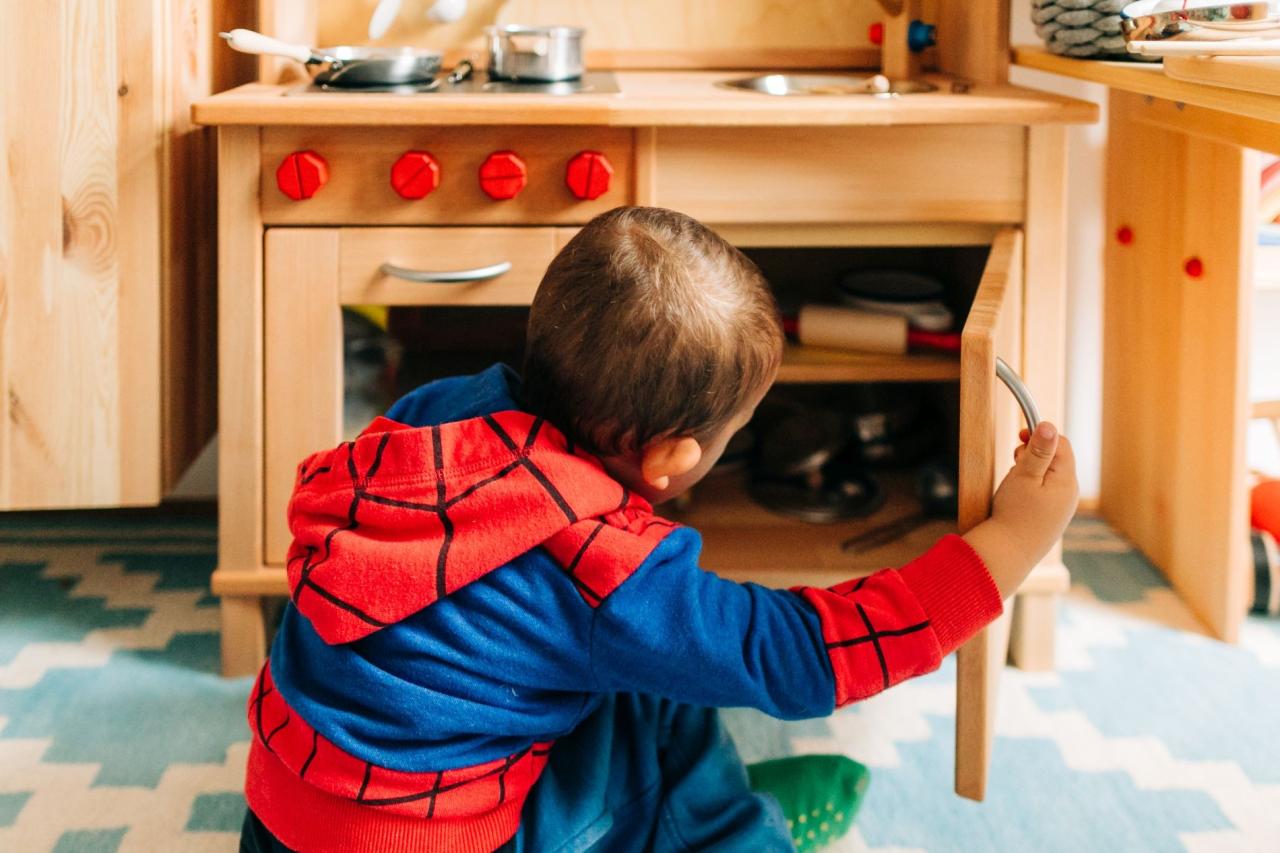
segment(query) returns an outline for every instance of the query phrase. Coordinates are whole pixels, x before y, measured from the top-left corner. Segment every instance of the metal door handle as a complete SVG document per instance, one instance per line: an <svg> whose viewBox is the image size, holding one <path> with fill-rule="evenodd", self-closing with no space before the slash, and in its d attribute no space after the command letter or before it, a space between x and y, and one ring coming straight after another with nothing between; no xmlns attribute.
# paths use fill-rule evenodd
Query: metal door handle
<svg viewBox="0 0 1280 853"><path fill-rule="evenodd" d="M996 375L1008 388L1018 402L1028 426L1028 430L1034 431L1040 420L1037 406L1033 396L1019 375L1002 359L998 357L995 360Z"/></svg>
<svg viewBox="0 0 1280 853"><path fill-rule="evenodd" d="M512 262L505 261L492 265L462 270L442 271L415 270L394 265L388 262L379 267L380 274L418 283L454 284L485 281L502 275L512 270Z"/></svg>

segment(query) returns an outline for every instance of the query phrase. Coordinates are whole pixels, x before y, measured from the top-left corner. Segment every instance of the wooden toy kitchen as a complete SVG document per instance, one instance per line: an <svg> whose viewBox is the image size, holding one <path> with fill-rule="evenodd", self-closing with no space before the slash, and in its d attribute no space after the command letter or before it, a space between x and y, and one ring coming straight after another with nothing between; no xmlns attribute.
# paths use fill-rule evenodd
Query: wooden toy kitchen
<svg viewBox="0 0 1280 853"><path fill-rule="evenodd" d="M1009 458L1022 417L1013 397L997 383L997 356L1022 376L1046 418L1062 422L1065 328L1065 125L1095 120L1095 105L1009 85L1007 2L831 0L621 4L559 0L474 3L461 21L438 25L405 13L381 42L442 48L444 74L464 58L479 59L477 36L486 23L573 24L585 28L587 75L575 86L529 90L485 84L484 67L456 91L374 92L320 90L286 61L263 59L260 80L196 103L193 117L218 132L220 551L212 588L222 599L224 673L251 673L266 653L265 600L285 595L286 505L299 459L343 439L343 306L398 306L483 319L528 303L551 256L593 215L626 204L667 206L701 219L757 259L785 307L804 270L824 281L850 267L904 266L939 274L960 335L960 352L857 353L789 344L778 383L836 397L863 384L927 386L945 414L947 440L959 464L958 519L928 521L872 547L848 553L841 542L913 507L910 478L886 479L886 508L868 517L817 526L772 513L755 503L732 476L711 482L673 515L704 531L706 567L730 577L778 586L827 585L910 558L944 531L971 527L987 513L993 484ZM1057 553L1035 570L1002 620L963 648L958 659L956 790L979 800L986 787L997 676L1006 656L1028 669L1052 667L1054 601L1068 583ZM365 41L360 3L261 1L256 29L308 45ZM772 88L833 68L931 84L926 92L770 95ZM746 90L722 84L774 72L780 75Z"/></svg>

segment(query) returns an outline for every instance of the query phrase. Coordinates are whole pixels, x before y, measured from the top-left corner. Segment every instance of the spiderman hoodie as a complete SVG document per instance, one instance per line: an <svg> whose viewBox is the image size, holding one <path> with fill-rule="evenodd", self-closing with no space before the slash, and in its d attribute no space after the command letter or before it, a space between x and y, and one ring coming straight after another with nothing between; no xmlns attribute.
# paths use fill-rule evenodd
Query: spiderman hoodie
<svg viewBox="0 0 1280 853"><path fill-rule="evenodd" d="M1000 594L980 559L960 537L948 536L910 564L824 589L775 590L727 581L699 568L699 533L661 518L551 424L519 409L518 377L497 365L479 374L433 382L409 394L355 439L302 461L288 512L293 541L287 557L291 601L248 701L248 720L253 734L245 792L251 809L280 841L296 850L494 850L517 833L522 806L556 744L613 693L636 692L711 707L750 706L782 719L817 717L928 671L1001 612Z"/></svg>

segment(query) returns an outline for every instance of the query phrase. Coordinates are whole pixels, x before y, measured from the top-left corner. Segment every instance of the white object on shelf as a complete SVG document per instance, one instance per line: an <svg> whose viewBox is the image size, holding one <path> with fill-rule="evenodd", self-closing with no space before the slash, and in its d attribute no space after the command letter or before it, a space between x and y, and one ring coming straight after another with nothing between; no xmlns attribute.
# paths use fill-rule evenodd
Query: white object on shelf
<svg viewBox="0 0 1280 853"><path fill-rule="evenodd" d="M427 10L426 17L433 22L442 23L451 23L460 20L466 12L467 6L467 0L438 0Z"/></svg>

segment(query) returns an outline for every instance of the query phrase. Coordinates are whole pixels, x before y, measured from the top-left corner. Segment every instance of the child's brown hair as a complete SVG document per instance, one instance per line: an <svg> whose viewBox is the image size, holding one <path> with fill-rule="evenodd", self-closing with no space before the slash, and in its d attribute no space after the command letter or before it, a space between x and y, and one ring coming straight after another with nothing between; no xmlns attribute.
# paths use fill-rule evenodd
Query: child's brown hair
<svg viewBox="0 0 1280 853"><path fill-rule="evenodd" d="M703 441L719 432L775 373L781 358L783 337L776 304L763 275L745 255L695 219L664 208L620 207L594 218L560 251L545 273L531 307L523 375L524 403L593 452L608 455L639 450L662 437L689 436Z"/></svg>

